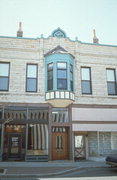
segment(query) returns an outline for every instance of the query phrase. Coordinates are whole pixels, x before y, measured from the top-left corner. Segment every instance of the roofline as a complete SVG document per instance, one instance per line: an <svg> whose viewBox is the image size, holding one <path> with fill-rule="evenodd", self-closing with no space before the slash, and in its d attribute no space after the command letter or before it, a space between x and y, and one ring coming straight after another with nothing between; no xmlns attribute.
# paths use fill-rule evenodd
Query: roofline
<svg viewBox="0 0 117 180"><path fill-rule="evenodd" d="M115 47L117 47L117 45L106 44L102 44L98 43L100 44L96 43L92 43L84 42L77 40L72 40L68 37L64 38L67 39L68 39L73 42L77 42L83 44L89 45L102 46ZM51 37L53 36L50 36L46 38L42 37L44 38L40 37L34 38L25 37L21 37L9 36L0 36L0 38L7 38L20 39L34 40L41 39L49 39Z"/></svg>

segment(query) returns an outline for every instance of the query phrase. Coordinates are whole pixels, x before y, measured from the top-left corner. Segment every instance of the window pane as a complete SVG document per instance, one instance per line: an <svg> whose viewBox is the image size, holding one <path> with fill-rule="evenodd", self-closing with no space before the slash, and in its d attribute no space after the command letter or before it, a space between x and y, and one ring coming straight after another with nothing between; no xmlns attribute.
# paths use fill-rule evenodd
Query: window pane
<svg viewBox="0 0 117 180"><path fill-rule="evenodd" d="M70 81L71 91L73 91L73 81Z"/></svg>
<svg viewBox="0 0 117 180"><path fill-rule="evenodd" d="M36 83L37 83L36 79L27 79L27 91L30 91L35 92L37 90L36 87Z"/></svg>
<svg viewBox="0 0 117 180"><path fill-rule="evenodd" d="M66 69L66 63L57 63L57 68L60 69Z"/></svg>
<svg viewBox="0 0 117 180"><path fill-rule="evenodd" d="M107 81L115 81L115 79L114 70L107 70Z"/></svg>
<svg viewBox="0 0 117 180"><path fill-rule="evenodd" d="M0 76L8 76L9 74L9 64L5 63L4 64L0 63Z"/></svg>
<svg viewBox="0 0 117 180"><path fill-rule="evenodd" d="M58 78L66 79L67 75L67 74L66 70L59 70L57 71L58 73Z"/></svg>
<svg viewBox="0 0 117 180"><path fill-rule="evenodd" d="M70 64L70 71L73 72L73 65Z"/></svg>
<svg viewBox="0 0 117 180"><path fill-rule="evenodd" d="M90 80L90 77L89 68L82 68L81 70L82 76L82 80Z"/></svg>
<svg viewBox="0 0 117 180"><path fill-rule="evenodd" d="M70 72L70 80L73 80L73 73Z"/></svg>
<svg viewBox="0 0 117 180"><path fill-rule="evenodd" d="M48 74L48 79L53 79L53 71L49 71Z"/></svg>
<svg viewBox="0 0 117 180"><path fill-rule="evenodd" d="M52 70L53 68L53 63L49 64L48 65L48 70Z"/></svg>
<svg viewBox="0 0 117 180"><path fill-rule="evenodd" d="M58 89L67 89L67 80L62 80L58 79L57 84L58 82Z"/></svg>
<svg viewBox="0 0 117 180"><path fill-rule="evenodd" d="M27 72L27 77L29 77L36 78L37 74L37 65L28 65L27 69L28 67Z"/></svg>
<svg viewBox="0 0 117 180"><path fill-rule="evenodd" d="M0 79L0 90L8 90L8 78L2 77Z"/></svg>
<svg viewBox="0 0 117 180"><path fill-rule="evenodd" d="M116 94L116 92L115 83L109 82L108 82L107 86L108 84L108 94Z"/></svg>
<svg viewBox="0 0 117 180"><path fill-rule="evenodd" d="M91 88L90 81L82 81L82 93L90 94L91 92Z"/></svg>
<svg viewBox="0 0 117 180"><path fill-rule="evenodd" d="M48 90L53 90L53 80L48 80Z"/></svg>

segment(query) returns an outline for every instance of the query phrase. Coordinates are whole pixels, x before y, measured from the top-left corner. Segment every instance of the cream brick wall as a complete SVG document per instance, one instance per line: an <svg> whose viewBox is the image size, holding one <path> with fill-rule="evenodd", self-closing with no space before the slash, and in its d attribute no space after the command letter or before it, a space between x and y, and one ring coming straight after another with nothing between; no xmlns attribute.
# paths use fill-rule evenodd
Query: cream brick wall
<svg viewBox="0 0 117 180"><path fill-rule="evenodd" d="M79 41L72 41L67 38L60 38L50 37L47 39L40 38L35 39L21 38L14 38L0 37L0 62L10 62L10 84L8 92L0 92L0 102L8 102L31 103L45 103L45 79L44 58L44 54L51 50L59 45L75 56L75 103L80 104L117 104L117 98L113 96L108 96L107 91L106 72L106 68L115 68L117 74L117 47L113 46L108 46L91 44L78 42ZM26 63L34 63L38 64L38 89L37 93L31 93L25 92L26 74ZM81 90L81 80L80 67L85 66L91 67L92 80L92 84L93 94L91 95L82 95Z"/></svg>

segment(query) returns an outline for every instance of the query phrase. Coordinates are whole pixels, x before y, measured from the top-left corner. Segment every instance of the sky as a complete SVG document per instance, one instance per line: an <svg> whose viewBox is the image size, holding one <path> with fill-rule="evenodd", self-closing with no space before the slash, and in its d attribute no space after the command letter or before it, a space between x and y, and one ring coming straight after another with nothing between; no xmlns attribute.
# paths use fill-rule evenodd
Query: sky
<svg viewBox="0 0 117 180"><path fill-rule="evenodd" d="M24 37L34 38L41 37L41 33L46 38L50 36L53 31L59 27L63 30L70 39L74 41L77 36L79 41L92 43L93 37L93 29L97 30L96 31L96 35L99 39L99 44L106 44L117 45L117 0L0 0L0 36L7 36L16 37L16 33L18 29L19 22L22 22L22 28Z"/></svg>

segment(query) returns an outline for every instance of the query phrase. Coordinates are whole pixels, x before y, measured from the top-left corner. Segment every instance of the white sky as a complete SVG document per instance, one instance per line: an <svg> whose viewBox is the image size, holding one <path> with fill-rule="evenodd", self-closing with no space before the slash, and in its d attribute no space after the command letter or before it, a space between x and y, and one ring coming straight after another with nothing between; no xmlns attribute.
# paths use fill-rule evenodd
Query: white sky
<svg viewBox="0 0 117 180"><path fill-rule="evenodd" d="M42 33L45 38L51 35L52 31L59 27L65 31L67 35L70 39L74 40L77 35L79 41L86 42L92 42L93 34L93 29L96 29L96 34L101 44L110 44L117 45L117 0L0 0L0 36L15 36L18 29L18 25L20 21L22 22L24 37L28 37L35 38L40 37Z"/></svg>

